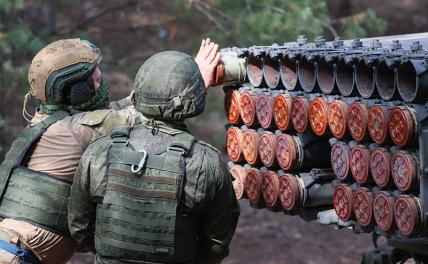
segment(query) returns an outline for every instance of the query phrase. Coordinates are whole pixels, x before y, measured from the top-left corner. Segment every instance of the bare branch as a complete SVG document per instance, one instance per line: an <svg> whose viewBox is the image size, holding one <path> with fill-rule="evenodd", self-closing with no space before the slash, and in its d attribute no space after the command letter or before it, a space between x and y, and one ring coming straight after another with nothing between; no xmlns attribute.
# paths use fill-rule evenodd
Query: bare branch
<svg viewBox="0 0 428 264"><path fill-rule="evenodd" d="M322 26L326 28L333 36L334 38L339 37L339 34L338 33L331 24L321 21Z"/></svg>
<svg viewBox="0 0 428 264"><path fill-rule="evenodd" d="M233 18L231 16L217 8L216 8L212 5L204 1L197 0L202 5L208 10L215 12L218 15L222 17L227 20L232 20Z"/></svg>
<svg viewBox="0 0 428 264"><path fill-rule="evenodd" d="M353 20L359 23L363 22L365 17L365 13L363 12L359 12L361 13L358 13L348 16L341 17L337 19L331 21L331 24L344 24L348 21Z"/></svg>
<svg viewBox="0 0 428 264"><path fill-rule="evenodd" d="M123 4L110 7L100 12L99 13L88 18L79 23L72 31L74 31L85 28L88 24L92 23L108 14L116 12L130 7L135 6L139 3L135 0L131 0Z"/></svg>
<svg viewBox="0 0 428 264"><path fill-rule="evenodd" d="M251 5L250 0L245 0L246 10L247 8L248 12L252 13L253 12L252 9Z"/></svg>
<svg viewBox="0 0 428 264"><path fill-rule="evenodd" d="M275 11L282 14L286 14L286 11L283 9L276 6L274 6L270 4L266 3L266 7L272 10L273 11Z"/></svg>
<svg viewBox="0 0 428 264"><path fill-rule="evenodd" d="M208 18L214 25L222 31L224 32L226 31L222 25L211 15L201 3L203 1L197 0L193 1L195 8Z"/></svg>

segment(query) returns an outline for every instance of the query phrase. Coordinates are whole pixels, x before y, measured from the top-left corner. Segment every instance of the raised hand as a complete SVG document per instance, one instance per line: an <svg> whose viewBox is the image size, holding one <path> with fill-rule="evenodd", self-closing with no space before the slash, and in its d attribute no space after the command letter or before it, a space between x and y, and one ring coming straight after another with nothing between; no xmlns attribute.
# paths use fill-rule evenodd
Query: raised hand
<svg viewBox="0 0 428 264"><path fill-rule="evenodd" d="M208 37L207 39L203 39L198 53L195 59L195 61L198 65L203 78L207 89L213 84L214 80L214 71L220 60L219 45L211 41Z"/></svg>

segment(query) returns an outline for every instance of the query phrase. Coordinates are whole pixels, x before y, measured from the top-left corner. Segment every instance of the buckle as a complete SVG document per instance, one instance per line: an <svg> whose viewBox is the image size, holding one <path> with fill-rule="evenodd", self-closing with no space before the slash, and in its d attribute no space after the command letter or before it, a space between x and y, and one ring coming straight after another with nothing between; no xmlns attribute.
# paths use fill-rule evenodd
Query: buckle
<svg viewBox="0 0 428 264"><path fill-rule="evenodd" d="M179 145L170 145L167 149L167 151L173 151L181 153L183 156L186 152L186 150L184 149L185 148Z"/></svg>
<svg viewBox="0 0 428 264"><path fill-rule="evenodd" d="M120 137L129 138L130 130L132 128L125 126L121 126L123 127L118 127L114 128L111 134L111 138L116 138Z"/></svg>
<svg viewBox="0 0 428 264"><path fill-rule="evenodd" d="M131 171L134 173L139 173L144 166L147 159L147 152L145 150L141 150L138 152L143 153L143 156L140 161L138 165L131 165Z"/></svg>
<svg viewBox="0 0 428 264"><path fill-rule="evenodd" d="M121 137L128 138L129 133L128 135L126 132L120 131L114 131L113 133L112 131L111 138L116 138Z"/></svg>

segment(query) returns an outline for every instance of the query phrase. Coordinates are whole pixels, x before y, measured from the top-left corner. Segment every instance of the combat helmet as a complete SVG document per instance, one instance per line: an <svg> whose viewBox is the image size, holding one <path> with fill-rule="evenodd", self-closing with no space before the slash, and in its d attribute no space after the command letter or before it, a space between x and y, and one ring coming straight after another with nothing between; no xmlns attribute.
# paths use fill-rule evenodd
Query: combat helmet
<svg viewBox="0 0 428 264"><path fill-rule="evenodd" d="M183 121L184 119L199 115L204 110L206 101L206 91L203 78L196 63L191 56L180 52L172 51L164 51L156 54L150 57L140 68L136 76L134 84L134 104L136 109L144 115L156 119L175 122Z"/></svg>
<svg viewBox="0 0 428 264"><path fill-rule="evenodd" d="M70 108L76 110L92 110L106 107L108 103L108 90L104 81L101 81L101 85L99 89L95 91L93 85L92 74L97 67L102 58L100 49L90 42L76 38L77 39L65 39L56 41L50 44L38 52L34 58L29 69L28 79L30 86L30 93L39 101L42 112L49 113L62 108Z"/></svg>

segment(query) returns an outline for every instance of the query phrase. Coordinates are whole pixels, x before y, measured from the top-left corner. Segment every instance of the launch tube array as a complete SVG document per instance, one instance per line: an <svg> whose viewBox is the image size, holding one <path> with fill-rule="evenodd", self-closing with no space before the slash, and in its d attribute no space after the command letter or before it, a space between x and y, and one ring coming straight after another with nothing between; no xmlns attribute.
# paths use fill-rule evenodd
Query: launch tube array
<svg viewBox="0 0 428 264"><path fill-rule="evenodd" d="M277 45L267 46L255 46L247 48L231 48L223 49L223 64L218 68L217 83L226 83L243 82L246 78L255 87L267 87L271 89L284 89L288 91L321 92L326 95L359 96L364 99L401 100L409 102L425 101L428 97L428 66L427 62L428 54L424 46L428 39L428 34L413 34L415 35L396 36L365 40L355 39L351 41L344 41L339 38L327 43L323 37L317 37L314 43L309 43L305 36L300 36L296 42L285 43L281 46Z"/></svg>
<svg viewBox="0 0 428 264"><path fill-rule="evenodd" d="M226 117L228 121L226 133L226 144L230 170L236 195L240 199L247 199L254 208L266 208L272 211L301 216L307 220L318 218L320 223L344 226L353 229L356 233L373 232L391 238L427 238L428 188L427 174L428 124L428 33L377 38L348 40L335 39L331 43L318 36L312 44L304 36L283 45L257 46L246 48L228 48L222 50L222 63L217 67L215 79L217 84L224 84Z"/></svg>

